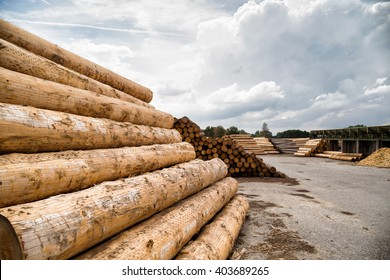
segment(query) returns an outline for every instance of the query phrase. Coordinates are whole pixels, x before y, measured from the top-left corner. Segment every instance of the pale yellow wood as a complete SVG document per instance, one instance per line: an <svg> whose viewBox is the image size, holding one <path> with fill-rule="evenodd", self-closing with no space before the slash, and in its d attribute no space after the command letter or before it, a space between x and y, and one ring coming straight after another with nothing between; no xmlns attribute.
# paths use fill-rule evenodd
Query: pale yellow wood
<svg viewBox="0 0 390 280"><path fill-rule="evenodd" d="M76 72L56 63L42 57L36 55L26 50L4 40L0 38L0 67L44 79L86 90L89 90L103 95L120 99L125 101L152 108L153 106L145 102L125 93L93 79Z"/></svg>
<svg viewBox="0 0 390 280"><path fill-rule="evenodd" d="M151 90L137 83L115 73L103 67L62 48L15 26L4 20L0 19L0 38L10 42L38 55L46 58L89 77L111 86L146 102L150 102L152 100L153 94Z"/></svg>
<svg viewBox="0 0 390 280"><path fill-rule="evenodd" d="M144 145L176 143L181 142L180 134L174 129L169 129L145 126L119 122L106 119L101 119L81 116L65 113L10 104L0 103L0 153L22 152L26 153L56 151L75 149L87 149L110 148L129 146L140 146Z"/></svg>
<svg viewBox="0 0 390 280"><path fill-rule="evenodd" d="M109 97L93 92L50 81L13 71L0 67L0 102L19 105L32 106L38 108L60 111L79 115L110 119L123 122L167 128L173 128L174 120L173 116L167 113L151 108L120 100L120 99Z"/></svg>
<svg viewBox="0 0 390 280"><path fill-rule="evenodd" d="M195 159L195 151L190 143L182 142L180 143L134 147L128 147L112 149L102 149L83 151L72 151L30 154L21 154L17 153L0 156L0 207L4 207L39 200L53 195L70 192L87 188L99 183L125 177L138 175L158 169L189 161Z"/></svg>
<svg viewBox="0 0 390 280"><path fill-rule="evenodd" d="M241 230L242 225L244 224L245 218L249 209L249 205L245 197L236 194L224 207L216 217L207 225L201 231L194 241L192 241L183 248L179 252L175 259L180 260L223 260L227 259Z"/></svg>
<svg viewBox="0 0 390 280"><path fill-rule="evenodd" d="M196 160L161 170L130 178L102 183L81 191L58 195L39 201L7 207L0 209L0 215L4 216L11 224L20 242L21 255L26 259L67 259L77 254L141 221L225 177L227 173L226 165L219 159L208 161ZM9 248L5 245L1 247L4 252L0 252L0 260L8 252L19 248ZM0 240L6 239L4 236L0 236ZM215 203L209 200L207 204Z"/></svg>
<svg viewBox="0 0 390 280"><path fill-rule="evenodd" d="M104 260L108 259L123 260L143 260L152 259L156 260L169 259L173 258L179 251L191 238L195 234L234 196L238 188L238 184L236 180L232 178L225 178L209 187L169 208L134 227L123 232L114 238L92 249L77 257L77 259L89 259Z"/></svg>

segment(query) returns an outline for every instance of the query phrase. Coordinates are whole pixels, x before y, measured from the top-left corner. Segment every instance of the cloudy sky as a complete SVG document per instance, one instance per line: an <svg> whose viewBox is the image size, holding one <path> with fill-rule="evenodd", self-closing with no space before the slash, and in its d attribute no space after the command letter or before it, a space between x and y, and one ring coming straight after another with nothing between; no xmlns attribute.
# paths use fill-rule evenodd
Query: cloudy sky
<svg viewBox="0 0 390 280"><path fill-rule="evenodd" d="M349 0L258 0L254 1L234 0L16 0L0 0L0 17L41 37L110 69L151 89L154 93L152 104L158 109L170 113L176 117L188 116L202 127L222 125L226 128L232 126L254 133L265 121L273 133L290 129L309 130L327 128L341 128L352 125L362 124L370 126L390 124L390 1Z"/></svg>

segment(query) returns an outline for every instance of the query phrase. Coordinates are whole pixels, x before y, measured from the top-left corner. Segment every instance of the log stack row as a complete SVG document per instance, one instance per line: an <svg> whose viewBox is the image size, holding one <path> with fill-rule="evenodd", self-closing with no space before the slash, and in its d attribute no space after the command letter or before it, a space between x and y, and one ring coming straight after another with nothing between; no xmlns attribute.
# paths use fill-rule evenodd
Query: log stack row
<svg viewBox="0 0 390 280"><path fill-rule="evenodd" d="M114 73L12 25L0 19L0 259L173 259L209 221L211 229L220 227L221 215L224 219L234 219L235 228L228 228L217 242L206 237L215 232L208 233L198 242L192 241L197 246L206 240L208 251L201 250L202 255L194 254L192 258L226 258L244 221L248 206L244 198L236 195L238 181L228 177L228 168L221 159L196 160L193 146L182 141L181 135L173 128L174 118L169 114L156 109L148 103L152 98L152 92L147 88Z"/></svg>
<svg viewBox="0 0 390 280"><path fill-rule="evenodd" d="M194 147L198 159L209 160L214 158L218 158L224 161L228 168L228 172L230 176L237 177L287 177L284 173L277 171L276 168L263 162L263 160L254 153L247 152L242 146L237 143L231 135L213 139L214 138L203 136L200 127L186 116L175 120L174 126L181 135L184 142L191 143Z"/></svg>
<svg viewBox="0 0 390 280"><path fill-rule="evenodd" d="M273 144L270 140L269 138L265 137L254 137L256 138L253 138L255 142L256 141L258 147L266 154L279 154L280 152Z"/></svg>
<svg viewBox="0 0 390 280"><path fill-rule="evenodd" d="M294 153L294 156L298 156L305 157L315 156L315 154L322 153L326 150L327 144L325 140L323 139L311 139L307 141L303 146L299 147L298 151Z"/></svg>
<svg viewBox="0 0 390 280"><path fill-rule="evenodd" d="M338 160L347 161L353 162L361 160L362 156L362 154L360 153L345 153L337 151L324 151L321 153L316 153L315 155L316 157L320 157Z"/></svg>
<svg viewBox="0 0 390 280"><path fill-rule="evenodd" d="M273 143L277 150L284 154L293 154L298 151L298 149L306 143L310 138L272 138L271 141Z"/></svg>
<svg viewBox="0 0 390 280"><path fill-rule="evenodd" d="M222 138L227 138L233 140L237 146L242 146L243 150L249 153L253 153L256 155L262 155L266 154L263 148L259 146L253 137L252 138L250 134L230 134L232 135L225 136Z"/></svg>

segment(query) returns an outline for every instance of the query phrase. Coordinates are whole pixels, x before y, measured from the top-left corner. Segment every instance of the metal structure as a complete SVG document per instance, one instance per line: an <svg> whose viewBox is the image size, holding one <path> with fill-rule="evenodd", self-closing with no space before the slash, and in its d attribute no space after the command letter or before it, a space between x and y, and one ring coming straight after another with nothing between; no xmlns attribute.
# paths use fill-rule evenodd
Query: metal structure
<svg viewBox="0 0 390 280"><path fill-rule="evenodd" d="M321 138L331 140L355 139L366 140L385 139L390 140L390 125L386 125L382 126L377 126L357 127L338 129L314 130L310 131L311 138Z"/></svg>
<svg viewBox="0 0 390 280"><path fill-rule="evenodd" d="M341 151L345 153L361 153L366 156L383 147L390 147L390 125L384 125L382 126L356 127L337 129L315 130L310 131L310 138L321 138L328 141L328 150L335 151Z"/></svg>

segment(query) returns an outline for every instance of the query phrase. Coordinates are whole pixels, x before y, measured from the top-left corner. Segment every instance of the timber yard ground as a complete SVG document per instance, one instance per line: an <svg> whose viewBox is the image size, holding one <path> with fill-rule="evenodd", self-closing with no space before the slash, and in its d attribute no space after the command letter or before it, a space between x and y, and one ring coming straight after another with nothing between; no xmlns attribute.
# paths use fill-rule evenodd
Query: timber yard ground
<svg viewBox="0 0 390 280"><path fill-rule="evenodd" d="M390 170L386 168L360 166L354 163L321 158L296 157L289 155L266 155L261 157L265 162L274 166L280 171L285 173L289 178L236 178L239 182L239 193L245 196L249 201L250 209L242 229L230 258L235 259L262 260L272 259L359 260L367 260L390 259Z"/></svg>

